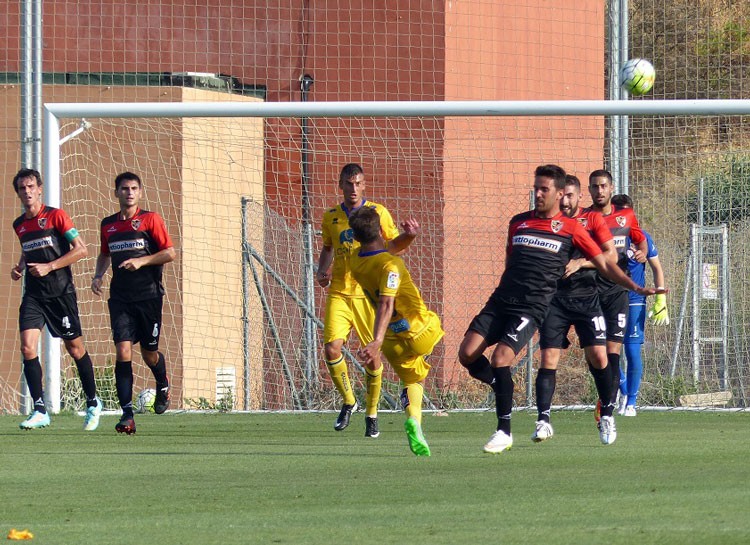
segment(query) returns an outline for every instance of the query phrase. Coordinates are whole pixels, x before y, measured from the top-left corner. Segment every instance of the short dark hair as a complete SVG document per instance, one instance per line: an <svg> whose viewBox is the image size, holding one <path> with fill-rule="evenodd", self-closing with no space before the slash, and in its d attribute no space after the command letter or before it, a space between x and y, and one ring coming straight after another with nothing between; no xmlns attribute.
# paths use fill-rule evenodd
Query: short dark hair
<svg viewBox="0 0 750 545"><path fill-rule="evenodd" d="M611 204L623 208L633 208L633 200L629 195L625 194L616 194L611 199Z"/></svg>
<svg viewBox="0 0 750 545"><path fill-rule="evenodd" d="M589 183L595 178L603 177L608 179L611 184L613 180L612 175L608 170L602 169L597 169L592 172L589 176Z"/></svg>
<svg viewBox="0 0 750 545"><path fill-rule="evenodd" d="M566 179L565 184L566 186L571 185L575 186L580 192L581 185L578 177L572 174L566 174Z"/></svg>
<svg viewBox="0 0 750 545"><path fill-rule="evenodd" d="M354 238L358 241L363 244L374 242L380 235L381 228L380 225L380 217L375 209L364 205L352 213L349 217L349 225L353 232Z"/></svg>
<svg viewBox="0 0 750 545"><path fill-rule="evenodd" d="M115 179L115 190L119 189L120 184L125 181L136 181L141 188L142 186L142 182L138 175L128 171L119 174Z"/></svg>
<svg viewBox="0 0 750 545"><path fill-rule="evenodd" d="M349 163L344 166L341 171L339 179L339 184L347 181L353 177L360 174L364 174L363 168L359 164L353 163Z"/></svg>
<svg viewBox="0 0 750 545"><path fill-rule="evenodd" d="M538 166L535 171L535 177L540 177L538 176L547 177L553 179L555 188L559 190L564 190L566 183L566 172L562 167L552 164Z"/></svg>
<svg viewBox="0 0 750 545"><path fill-rule="evenodd" d="M21 168L16 174L13 179L13 186L16 193L18 192L18 182L23 179L31 177L35 178L37 184L40 188L43 184L41 174L36 170L29 168Z"/></svg>

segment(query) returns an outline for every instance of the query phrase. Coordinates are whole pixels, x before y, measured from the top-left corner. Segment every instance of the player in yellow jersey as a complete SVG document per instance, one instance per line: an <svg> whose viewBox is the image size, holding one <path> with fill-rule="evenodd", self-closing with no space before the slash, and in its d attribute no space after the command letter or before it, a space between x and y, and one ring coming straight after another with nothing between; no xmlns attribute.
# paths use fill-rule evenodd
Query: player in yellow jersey
<svg viewBox="0 0 750 545"><path fill-rule="evenodd" d="M407 416L405 426L410 448L416 456L430 456L430 449L423 435L421 425L423 387L422 383L428 374L430 366L425 359L433 350L444 334L439 317L427 308L402 259L387 250L380 229L380 218L375 210L363 207L350 215L349 222L355 238L361 245L357 254L351 257L351 272L375 310L373 330L373 340L359 351L368 371L375 370L382 372L380 357L381 350L403 383L401 401Z"/></svg>
<svg viewBox="0 0 750 545"><path fill-rule="evenodd" d="M324 352L326 364L334 384L343 399L342 408L334 426L334 430L341 431L348 426L352 412L357 411L357 402L352 390L345 360L342 354L343 346L353 327L363 347L373 340L372 325L374 321L374 310L367 302L361 289L353 278L350 271L350 256L357 252L360 244L354 240L348 220L351 213L363 207L375 210L379 214L383 239L389 242L389 251L395 253L403 251L417 235L418 224L410 220L401 224L404 232L400 234L388 210L383 206L366 199L364 195L366 184L363 169L359 164L350 163L343 167L339 179L339 187L343 195L343 202L325 211L322 222L323 247L319 257L316 279L319 285L328 288L324 320ZM376 370L366 370L366 425L365 436L373 438L378 436L377 410L380 396L382 369Z"/></svg>

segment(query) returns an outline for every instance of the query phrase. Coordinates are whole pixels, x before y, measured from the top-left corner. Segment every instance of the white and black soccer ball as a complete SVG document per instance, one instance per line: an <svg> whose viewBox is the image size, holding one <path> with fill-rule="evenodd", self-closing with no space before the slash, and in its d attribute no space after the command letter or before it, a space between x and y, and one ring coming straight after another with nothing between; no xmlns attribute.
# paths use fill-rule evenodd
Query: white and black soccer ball
<svg viewBox="0 0 750 545"><path fill-rule="evenodd" d="M635 58L629 60L622 65L620 72L620 81L622 88L635 96L640 96L645 94L651 90L655 81L655 70L652 64L648 60L639 58Z"/></svg>
<svg viewBox="0 0 750 545"><path fill-rule="evenodd" d="M156 394L155 389L143 389L138 395L136 399L135 408L137 413L141 414L149 412L154 413L154 405Z"/></svg>

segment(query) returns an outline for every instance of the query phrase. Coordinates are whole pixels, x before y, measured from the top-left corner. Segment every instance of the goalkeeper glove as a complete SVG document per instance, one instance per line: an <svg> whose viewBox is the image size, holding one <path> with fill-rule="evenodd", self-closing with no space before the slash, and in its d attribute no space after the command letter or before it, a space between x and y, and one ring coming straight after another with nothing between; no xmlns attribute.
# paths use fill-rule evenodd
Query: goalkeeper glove
<svg viewBox="0 0 750 545"><path fill-rule="evenodd" d="M653 325L669 325L670 322L666 302L666 294L656 294L654 302L648 313L648 317Z"/></svg>

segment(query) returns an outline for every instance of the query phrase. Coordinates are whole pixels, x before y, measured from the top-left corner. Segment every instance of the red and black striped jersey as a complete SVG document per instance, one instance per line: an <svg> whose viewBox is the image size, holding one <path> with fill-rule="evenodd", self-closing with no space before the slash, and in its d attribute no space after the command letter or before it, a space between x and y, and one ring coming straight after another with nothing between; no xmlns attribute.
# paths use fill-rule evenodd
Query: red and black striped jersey
<svg viewBox="0 0 750 545"><path fill-rule="evenodd" d="M603 219L612 234L615 246L618 256L618 266L627 274L629 274L627 252L629 239L636 244L646 240L633 209L617 207L613 206L611 213L606 215L602 214ZM597 279L600 293L604 293L614 288L625 290L625 288L621 287L602 275L598 275ZM591 208L587 208L586 211L591 210Z"/></svg>
<svg viewBox="0 0 750 545"><path fill-rule="evenodd" d="M173 245L163 220L157 213L139 209L132 218L122 220L119 213L104 218L101 223L101 253L111 257L113 274L110 290L110 298L127 302L136 302L161 297L164 293L162 282L163 265L142 267L135 271L129 271L119 266L128 259L152 255Z"/></svg>
<svg viewBox="0 0 750 545"><path fill-rule="evenodd" d="M17 218L13 223L13 227L20 241L25 263L49 263L61 257L70 251L70 243L79 235L70 218L63 210L43 205L39 213L34 218L27 218L25 214ZM43 277L36 277L30 274L25 275L25 294L42 299L47 299L57 297L65 293L71 293L75 291L70 267L65 267L52 271Z"/></svg>
<svg viewBox="0 0 750 545"><path fill-rule="evenodd" d="M580 297L595 294L597 289L597 269L581 268L569 277L561 279L558 283L558 294L567 297ZM579 208L573 218L586 230L599 247L603 244L614 239L601 214L597 211ZM580 258L584 256L579 250L575 250L572 259Z"/></svg>
<svg viewBox="0 0 750 545"><path fill-rule="evenodd" d="M541 319L546 313L549 303L556 291L558 281L564 273L565 267L577 248L587 259L603 253L580 223L559 213L552 218L537 218L534 210L515 215L509 222L506 267L499 284L492 296L503 303L526 309Z"/></svg>

